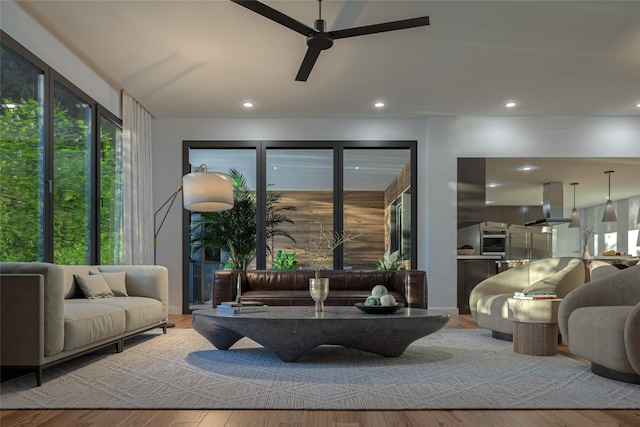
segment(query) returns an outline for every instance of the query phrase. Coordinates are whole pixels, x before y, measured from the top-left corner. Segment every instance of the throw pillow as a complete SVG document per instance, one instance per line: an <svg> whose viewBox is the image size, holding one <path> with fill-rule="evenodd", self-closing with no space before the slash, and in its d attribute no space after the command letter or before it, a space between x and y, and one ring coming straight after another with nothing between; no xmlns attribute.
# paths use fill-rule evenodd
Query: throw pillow
<svg viewBox="0 0 640 427"><path fill-rule="evenodd" d="M111 298L115 296L102 276L98 275L87 275L73 274L76 282L84 294L86 298L90 299L103 298Z"/></svg>
<svg viewBox="0 0 640 427"><path fill-rule="evenodd" d="M108 286L111 290L115 296L128 296L126 285L126 272L90 272L91 275L98 275L102 276L105 280Z"/></svg>

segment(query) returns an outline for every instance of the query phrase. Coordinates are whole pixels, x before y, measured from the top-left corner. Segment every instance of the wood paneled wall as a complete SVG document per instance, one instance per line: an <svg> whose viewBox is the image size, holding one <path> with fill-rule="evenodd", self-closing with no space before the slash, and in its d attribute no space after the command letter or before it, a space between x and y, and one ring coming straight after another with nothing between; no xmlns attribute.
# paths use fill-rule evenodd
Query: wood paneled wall
<svg viewBox="0 0 640 427"><path fill-rule="evenodd" d="M345 191L344 196L344 228L356 231L360 228L359 221L365 230L362 236L344 245L344 265L357 269L374 269L378 260L382 258L385 248L385 219L384 192L352 191ZM295 222L295 224L284 223L283 227L295 238L296 244L283 237L276 237L269 243L273 249L273 259L279 249L297 253L298 266L303 267L311 265L307 251L311 238L318 243L320 227L316 220L320 221L324 227L333 230L333 193L329 191L283 191L281 200L283 204L296 206L297 210L286 212L287 217ZM271 267L271 256L267 261L267 268ZM331 260L328 265L333 265Z"/></svg>
<svg viewBox="0 0 640 427"><path fill-rule="evenodd" d="M390 227L389 229L390 221L390 206L399 196L411 186L411 164L408 162L390 184L384 192L384 249L389 248L391 244ZM404 263L405 268L410 268L410 262Z"/></svg>

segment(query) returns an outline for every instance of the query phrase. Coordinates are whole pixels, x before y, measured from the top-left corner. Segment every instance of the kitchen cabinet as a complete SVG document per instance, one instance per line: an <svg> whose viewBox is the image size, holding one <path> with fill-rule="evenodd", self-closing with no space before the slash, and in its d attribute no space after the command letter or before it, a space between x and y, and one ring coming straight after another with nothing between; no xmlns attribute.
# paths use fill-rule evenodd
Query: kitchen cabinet
<svg viewBox="0 0 640 427"><path fill-rule="evenodd" d="M501 258L497 256L473 256L471 257L459 257L457 261L457 305L460 314L470 314L469 297L472 290L476 285L487 278L497 274L497 266L496 262Z"/></svg>
<svg viewBox="0 0 640 427"><path fill-rule="evenodd" d="M485 221L519 225L524 225L525 222L532 220L538 219L543 217L543 211L542 206L487 206L485 210Z"/></svg>

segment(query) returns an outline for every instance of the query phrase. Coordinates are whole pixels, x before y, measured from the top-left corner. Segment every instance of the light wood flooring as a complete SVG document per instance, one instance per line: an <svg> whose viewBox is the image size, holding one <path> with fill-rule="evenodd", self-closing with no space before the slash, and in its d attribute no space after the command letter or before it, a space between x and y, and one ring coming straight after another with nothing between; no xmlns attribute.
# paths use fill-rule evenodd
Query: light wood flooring
<svg viewBox="0 0 640 427"><path fill-rule="evenodd" d="M26 426L59 427L67 426L90 427L140 426L157 427L167 426L178 427L407 427L448 426L452 427L469 426L519 426L526 427L557 426L580 427L640 426L640 410L452 410L392 411L333 411L305 410L288 411L282 410L128 410L0 410L0 427ZM447 328L478 328L470 315L452 316ZM191 328L191 315L173 315L169 320L174 323L176 328ZM561 345L558 353L586 362L573 356L566 347Z"/></svg>

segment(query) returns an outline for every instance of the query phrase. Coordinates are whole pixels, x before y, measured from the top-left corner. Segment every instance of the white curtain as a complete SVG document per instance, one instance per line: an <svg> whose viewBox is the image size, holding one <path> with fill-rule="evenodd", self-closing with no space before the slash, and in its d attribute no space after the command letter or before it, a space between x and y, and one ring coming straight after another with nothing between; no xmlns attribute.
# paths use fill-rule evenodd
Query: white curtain
<svg viewBox="0 0 640 427"><path fill-rule="evenodd" d="M153 220L152 175L151 116L139 103L123 91L122 98L123 134L124 204L124 252L125 264L153 264Z"/></svg>

